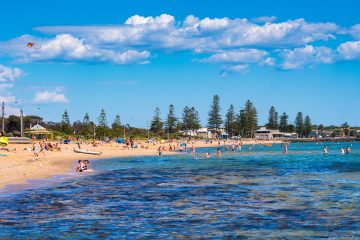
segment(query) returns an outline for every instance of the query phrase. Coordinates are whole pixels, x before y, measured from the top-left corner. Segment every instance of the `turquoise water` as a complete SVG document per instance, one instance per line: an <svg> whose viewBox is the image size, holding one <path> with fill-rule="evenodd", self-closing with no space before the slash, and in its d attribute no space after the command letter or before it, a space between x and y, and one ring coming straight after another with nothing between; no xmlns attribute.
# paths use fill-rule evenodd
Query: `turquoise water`
<svg viewBox="0 0 360 240"><path fill-rule="evenodd" d="M251 151L245 146L240 153L225 152L222 158L203 159L204 152L209 151L215 155L215 149L197 149L197 154L195 158L186 153L178 156L146 157L101 160L92 162L92 166L97 173L78 176L37 188L0 196L0 238L25 239L165 239L259 239L278 238L295 239L331 238L333 239L360 238L360 143L332 143L327 156L322 156L322 145L313 143L289 145L289 154L283 156L280 144L269 147L255 145ZM348 155L340 155L340 146L351 145L352 152Z"/></svg>

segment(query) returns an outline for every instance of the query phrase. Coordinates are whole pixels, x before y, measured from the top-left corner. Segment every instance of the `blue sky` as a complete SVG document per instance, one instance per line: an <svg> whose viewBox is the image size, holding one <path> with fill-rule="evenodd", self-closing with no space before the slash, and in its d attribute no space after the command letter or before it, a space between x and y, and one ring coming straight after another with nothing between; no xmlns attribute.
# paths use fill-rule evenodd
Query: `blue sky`
<svg viewBox="0 0 360 240"><path fill-rule="evenodd" d="M85 1L62 1L50 4L46 1L26 2L15 1L2 3L3 11L0 17L0 98L7 104L7 114L18 113L18 108L23 108L25 113L43 116L47 120L59 121L64 110L68 110L72 121L82 119L87 111L92 119L96 120L102 107L107 111L109 124L118 113L123 122L143 127L150 121L155 107L160 107L164 118L169 104L174 104L179 116L185 105L193 106L199 110L203 126L205 126L210 103L214 94L220 95L223 115L232 103L238 112L248 98L252 100L259 112L259 124L265 124L270 106L274 105L279 113L287 112L292 122L298 110L310 116L314 123L339 124L347 121L352 125L360 125L360 111L356 108L359 103L360 75L360 18L358 11L360 4L355 1L306 1L272 1L164 1L103 1L96 3ZM26 47L27 42L36 43L33 47Z"/></svg>

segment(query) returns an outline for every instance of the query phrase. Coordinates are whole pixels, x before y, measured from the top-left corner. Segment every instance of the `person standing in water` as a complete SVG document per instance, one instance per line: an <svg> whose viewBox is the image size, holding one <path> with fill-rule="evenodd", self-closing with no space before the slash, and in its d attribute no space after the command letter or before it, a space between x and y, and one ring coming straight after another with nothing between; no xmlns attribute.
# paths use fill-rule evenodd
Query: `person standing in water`
<svg viewBox="0 0 360 240"><path fill-rule="evenodd" d="M217 148L217 155L219 159L221 156L221 149L219 148Z"/></svg>
<svg viewBox="0 0 360 240"><path fill-rule="evenodd" d="M326 155L327 153L327 149L326 145L323 149L323 154Z"/></svg>
<svg viewBox="0 0 360 240"><path fill-rule="evenodd" d="M345 151L343 147L341 147L341 154L344 155L345 153Z"/></svg>
<svg viewBox="0 0 360 240"><path fill-rule="evenodd" d="M347 146L345 150L345 153L347 154L351 153L349 152L351 151L349 146Z"/></svg>

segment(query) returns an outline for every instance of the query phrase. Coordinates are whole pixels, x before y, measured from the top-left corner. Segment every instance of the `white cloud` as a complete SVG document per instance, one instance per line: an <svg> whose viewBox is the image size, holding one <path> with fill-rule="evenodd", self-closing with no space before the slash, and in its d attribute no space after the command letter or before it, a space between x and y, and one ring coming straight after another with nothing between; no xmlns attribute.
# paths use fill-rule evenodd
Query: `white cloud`
<svg viewBox="0 0 360 240"><path fill-rule="evenodd" d="M151 56L151 51L160 50L168 52L187 50L202 56L210 56L201 60L204 62L225 64L222 69L241 69L243 65L254 64L265 66L278 66L283 69L295 69L305 67L311 67L319 63L332 63L338 60L350 60L359 58L358 41L342 43L335 51L325 46L315 47L315 43L329 41L335 39L338 34L346 33L360 39L360 24L345 30L336 24L329 22L318 22L310 23L301 18L282 22L276 21L276 16L265 16L249 20L245 18L201 18L191 15L187 16L183 21L176 21L174 16L167 14L156 16L142 16L136 15L129 17L123 24L100 26L43 26L34 29L51 36L44 38L26 35L16 38L0 44L0 54L11 56L18 61L27 62L37 61L84 62L107 62L120 65L129 64L148 64ZM37 50L26 47L26 42L35 42L41 47ZM2 80L0 68L0 82Z"/></svg>
<svg viewBox="0 0 360 240"><path fill-rule="evenodd" d="M6 67L6 66L0 64L0 82L11 82L18 78L22 76L23 72L21 69L17 68Z"/></svg>
<svg viewBox="0 0 360 240"><path fill-rule="evenodd" d="M360 41L350 41L343 43L338 46L337 51L339 54L339 58L345 60L351 60L360 59Z"/></svg>
<svg viewBox="0 0 360 240"><path fill-rule="evenodd" d="M260 62L264 57L268 55L269 54L265 51L254 49L239 49L241 50L227 51L226 51L219 53L214 54L202 61L213 63L249 63Z"/></svg>
<svg viewBox="0 0 360 240"><path fill-rule="evenodd" d="M17 102L16 101L16 97L14 96L1 96L0 94L0 102L11 103Z"/></svg>
<svg viewBox="0 0 360 240"><path fill-rule="evenodd" d="M269 23L274 21L278 19L277 18L276 16L264 16L260 17L254 18L251 20L254 22L265 23Z"/></svg>
<svg viewBox="0 0 360 240"><path fill-rule="evenodd" d="M355 24L357 25L352 26L350 30L349 31L349 32L354 38L359 39L360 39L360 24Z"/></svg>
<svg viewBox="0 0 360 240"><path fill-rule="evenodd" d="M33 102L38 103L68 103L69 101L67 97L66 97L64 93L59 93L55 91L45 91L41 92L37 92L34 97Z"/></svg>
<svg viewBox="0 0 360 240"><path fill-rule="evenodd" d="M274 66L275 64L275 59L271 57L267 57L267 58L261 61L260 64L261 65L270 66Z"/></svg>
<svg viewBox="0 0 360 240"><path fill-rule="evenodd" d="M286 46L298 46L320 40L326 41L334 38L339 28L335 23L309 23L302 19L290 20L285 22L271 23L270 20L274 20L274 17L263 18L262 20L266 20L266 24L258 24L247 19L236 18L232 19L226 17L222 18L210 18L206 17L202 19L192 15L187 16L184 21L177 24L173 16L167 14L163 14L157 17L146 17L135 15L126 20L124 24L109 26L53 26L39 27L35 29L44 33L57 34L62 34L67 33L84 39L87 44L101 46L105 46L117 49L124 49L136 46L147 50L158 49L166 49L177 50L186 49L194 51L198 49L206 50L210 51L215 50L223 50L230 47L232 48L252 46L269 46L273 47Z"/></svg>
<svg viewBox="0 0 360 240"><path fill-rule="evenodd" d="M283 61L280 66L282 69L287 70L302 68L306 66L311 66L315 65L319 63L324 63L328 64L334 62L334 53L332 49L325 47L315 47L311 45L306 45L305 47L297 48L290 50L285 50L281 53L280 57L281 57Z"/></svg>
<svg viewBox="0 0 360 240"><path fill-rule="evenodd" d="M247 64L238 64L234 65L224 65L221 70L220 75L220 76L224 77L230 75L240 73L245 73L249 71L249 65Z"/></svg>
<svg viewBox="0 0 360 240"><path fill-rule="evenodd" d="M23 46L19 46L20 43L24 45L31 38L27 36L23 36L18 39L15 39L9 44L10 48L8 48L9 54L15 57L21 62L42 61L61 61L72 62L76 61L91 62L111 62L119 65L137 63L147 63L147 59L150 57L150 53L146 51L129 50L123 51L117 51L105 49L100 49L92 45L86 44L84 43L84 39L77 38L69 34L61 34L52 39L42 39L38 41L39 48L35 49L27 48L23 49Z"/></svg>

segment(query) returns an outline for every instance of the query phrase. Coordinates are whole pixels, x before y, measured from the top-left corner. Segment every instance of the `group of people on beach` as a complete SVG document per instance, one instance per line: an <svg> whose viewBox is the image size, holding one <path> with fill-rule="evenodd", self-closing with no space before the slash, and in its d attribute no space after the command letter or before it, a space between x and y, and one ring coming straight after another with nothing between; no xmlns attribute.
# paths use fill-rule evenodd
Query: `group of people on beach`
<svg viewBox="0 0 360 240"><path fill-rule="evenodd" d="M61 151L61 148L58 143L55 143L47 142L46 139L42 139L44 140L38 142L34 142L31 151L33 152L34 156L33 160L38 160L39 158L39 154L42 154L45 159L45 151Z"/></svg>

